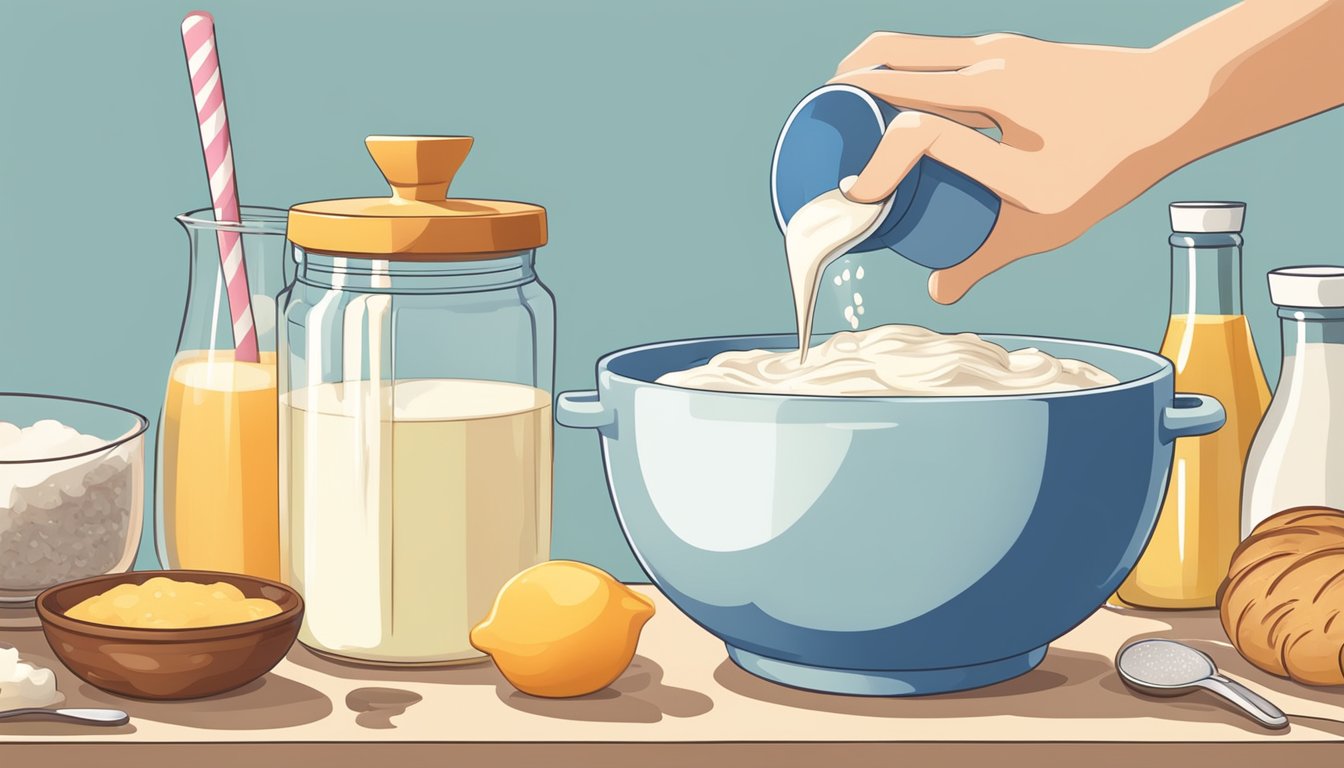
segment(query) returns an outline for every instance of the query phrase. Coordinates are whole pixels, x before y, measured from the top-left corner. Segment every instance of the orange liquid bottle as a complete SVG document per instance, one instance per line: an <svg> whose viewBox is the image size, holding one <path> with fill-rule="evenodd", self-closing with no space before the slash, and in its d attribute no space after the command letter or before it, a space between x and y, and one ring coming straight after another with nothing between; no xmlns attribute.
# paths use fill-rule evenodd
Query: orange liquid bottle
<svg viewBox="0 0 1344 768"><path fill-rule="evenodd" d="M1270 400L1269 391L1241 304L1241 226L1245 205L1238 203L1176 203L1171 206L1172 288L1171 317L1160 353L1174 363L1176 391L1211 395L1221 401L1228 417L1224 426L1210 435L1176 440L1166 496L1152 537L1138 563L1116 593L1121 604L1150 608L1190 609L1215 607L1217 589L1227 574L1230 559L1240 540L1240 499L1243 470L1250 444Z"/></svg>

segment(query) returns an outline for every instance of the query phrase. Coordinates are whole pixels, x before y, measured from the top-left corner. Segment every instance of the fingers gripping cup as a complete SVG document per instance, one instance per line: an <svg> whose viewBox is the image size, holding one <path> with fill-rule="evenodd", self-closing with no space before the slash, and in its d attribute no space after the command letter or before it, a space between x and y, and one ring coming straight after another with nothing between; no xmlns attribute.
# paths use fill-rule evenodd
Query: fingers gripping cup
<svg viewBox="0 0 1344 768"><path fill-rule="evenodd" d="M851 85L826 85L806 95L785 121L775 150L771 173L771 192L776 221L785 232L792 217L804 205L824 193L836 189L844 177L860 174L875 152L893 119L902 111ZM965 260L983 245L996 223L1001 200L975 180L931 158L923 157L899 184L873 234L850 250L859 253L887 248L916 263L935 269L950 267Z"/></svg>

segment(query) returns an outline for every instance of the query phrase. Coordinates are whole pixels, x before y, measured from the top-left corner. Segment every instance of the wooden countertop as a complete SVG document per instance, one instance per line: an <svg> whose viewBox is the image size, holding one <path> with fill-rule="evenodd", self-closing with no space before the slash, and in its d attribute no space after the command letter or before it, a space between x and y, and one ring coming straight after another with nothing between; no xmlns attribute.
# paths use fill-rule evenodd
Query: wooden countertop
<svg viewBox="0 0 1344 768"><path fill-rule="evenodd" d="M0 759L23 757L102 766L190 762L193 768L260 758L263 765L291 759L302 765L321 756L329 765L486 759L498 764L601 765L769 762L773 765L805 765L836 757L854 763L895 758L981 760L1001 765L1087 760L1090 768L1159 757L1164 764L1189 757L1193 764L1257 762L1270 757L1344 760L1344 690L1312 689L1256 671L1228 645L1213 611L1170 613L1102 609L1053 645L1041 667L1020 678L980 690L914 699L873 699L813 693L771 684L747 674L728 661L722 644L692 623L652 588L637 587L657 600L658 612L647 626L634 664L611 688L580 700L543 700L514 691L489 663L444 669L393 670L341 665L297 647L269 675L237 692L195 702L155 703L122 699L82 683L56 662L39 629L0 629L0 643L15 645L26 659L55 669L68 706L109 706L129 711L132 723L113 730L48 723L0 723ZM1122 644L1140 635L1184 639L1214 657L1221 669L1276 702L1293 720L1289 730L1268 732L1202 693L1175 699L1144 698L1130 693L1116 676L1111 659Z"/></svg>

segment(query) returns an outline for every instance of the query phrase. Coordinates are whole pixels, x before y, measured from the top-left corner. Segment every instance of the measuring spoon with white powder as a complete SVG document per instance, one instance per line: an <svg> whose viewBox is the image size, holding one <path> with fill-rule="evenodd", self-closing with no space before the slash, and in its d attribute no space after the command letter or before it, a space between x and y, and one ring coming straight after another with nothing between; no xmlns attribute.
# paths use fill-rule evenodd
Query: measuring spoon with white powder
<svg viewBox="0 0 1344 768"><path fill-rule="evenodd" d="M1202 689L1226 699L1262 725L1271 729L1285 728L1290 722L1278 707L1239 683L1221 674L1210 657L1198 650L1182 643L1161 639L1149 639L1130 643L1117 654L1116 665L1120 677L1128 686L1146 694L1158 696L1178 696Z"/></svg>
<svg viewBox="0 0 1344 768"><path fill-rule="evenodd" d="M870 236L878 227L891 200L869 204L852 201L845 195L857 180L857 175L842 178L837 188L826 192L802 206L788 222L785 234L785 249L794 301L799 341L800 362L805 362L812 332L814 310L822 274L828 265Z"/></svg>

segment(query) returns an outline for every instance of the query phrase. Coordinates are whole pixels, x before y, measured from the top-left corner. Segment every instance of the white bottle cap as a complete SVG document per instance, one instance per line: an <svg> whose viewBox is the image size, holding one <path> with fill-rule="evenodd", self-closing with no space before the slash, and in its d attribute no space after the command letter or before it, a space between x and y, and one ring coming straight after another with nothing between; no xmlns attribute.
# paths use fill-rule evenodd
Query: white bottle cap
<svg viewBox="0 0 1344 768"><path fill-rule="evenodd" d="M1291 267L1274 270L1268 273L1269 289L1271 300L1275 305L1282 306L1310 308L1327 308L1344 307L1344 267L1324 265Z"/></svg>
<svg viewBox="0 0 1344 768"><path fill-rule="evenodd" d="M1171 203L1169 207L1171 225L1174 232L1197 233L1239 233L1242 229L1245 211L1245 202L1196 201Z"/></svg>

